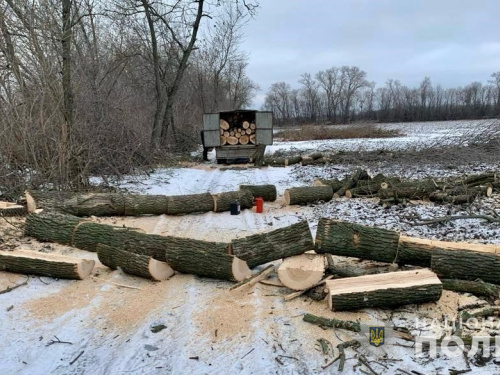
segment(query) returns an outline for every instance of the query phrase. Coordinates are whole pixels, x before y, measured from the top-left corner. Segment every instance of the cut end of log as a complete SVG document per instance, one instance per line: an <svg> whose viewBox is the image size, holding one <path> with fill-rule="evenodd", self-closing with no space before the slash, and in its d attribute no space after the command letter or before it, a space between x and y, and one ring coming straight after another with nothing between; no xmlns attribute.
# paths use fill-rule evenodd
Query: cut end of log
<svg viewBox="0 0 500 375"><path fill-rule="evenodd" d="M28 213L34 213L37 208L36 203L34 199L31 194L27 191L25 191L25 196L27 204L27 207Z"/></svg>
<svg viewBox="0 0 500 375"><path fill-rule="evenodd" d="M284 192L284 200L286 205L290 205L290 193L288 189L287 188Z"/></svg>
<svg viewBox="0 0 500 375"><path fill-rule="evenodd" d="M80 279L84 279L91 274L95 264L95 260L82 259L78 262L77 266L77 270L76 271L79 276Z"/></svg>
<svg viewBox="0 0 500 375"><path fill-rule="evenodd" d="M488 186L487 187L485 192L485 196L487 197L490 197L492 195L493 191L493 187L490 185Z"/></svg>
<svg viewBox="0 0 500 375"><path fill-rule="evenodd" d="M220 129L227 130L231 127L230 126L229 123L225 120L221 119L219 122L219 125Z"/></svg>
<svg viewBox="0 0 500 375"><path fill-rule="evenodd" d="M232 264L232 268L233 276L236 281L242 281L252 276L252 272L250 268L248 266L246 262L234 256Z"/></svg>
<svg viewBox="0 0 500 375"><path fill-rule="evenodd" d="M346 190L345 194L345 198L346 197L350 199L354 196L353 195L351 191L350 190Z"/></svg>
<svg viewBox="0 0 500 375"><path fill-rule="evenodd" d="M313 186L325 186L325 184L324 184L322 179L315 179L314 184L313 182Z"/></svg>
<svg viewBox="0 0 500 375"><path fill-rule="evenodd" d="M287 287L294 290L304 290L312 287L318 283L322 279L325 268L325 263L323 255L311 254L303 254L296 256L286 258L280 266L278 270L278 279Z"/></svg>
<svg viewBox="0 0 500 375"><path fill-rule="evenodd" d="M160 281L165 280L173 276L175 272L166 262L164 262L151 258L149 262L149 271L153 280Z"/></svg>
<svg viewBox="0 0 500 375"><path fill-rule="evenodd" d="M389 184L385 182L382 182L380 185L381 189L387 189L389 188Z"/></svg>

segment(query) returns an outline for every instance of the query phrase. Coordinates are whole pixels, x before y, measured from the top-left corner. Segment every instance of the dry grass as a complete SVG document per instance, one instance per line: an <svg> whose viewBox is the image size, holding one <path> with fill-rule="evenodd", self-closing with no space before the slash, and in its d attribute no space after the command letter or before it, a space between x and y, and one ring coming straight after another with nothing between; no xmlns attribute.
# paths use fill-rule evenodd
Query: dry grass
<svg viewBox="0 0 500 375"><path fill-rule="evenodd" d="M367 138L386 138L402 136L405 135L398 130L391 130L383 129L371 124L361 124L363 125L342 126L342 127L318 125L303 125L300 130L296 129L283 130L276 133L274 137L289 141L325 140L330 139L344 139Z"/></svg>

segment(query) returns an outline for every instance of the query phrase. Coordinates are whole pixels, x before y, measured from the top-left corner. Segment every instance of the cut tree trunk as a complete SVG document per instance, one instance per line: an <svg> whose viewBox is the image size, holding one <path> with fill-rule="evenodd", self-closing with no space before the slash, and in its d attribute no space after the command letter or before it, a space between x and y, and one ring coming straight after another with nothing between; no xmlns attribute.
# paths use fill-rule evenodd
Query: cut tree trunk
<svg viewBox="0 0 500 375"><path fill-rule="evenodd" d="M240 144L245 145L249 143L249 136L245 135L244 136L243 134L239 140Z"/></svg>
<svg viewBox="0 0 500 375"><path fill-rule="evenodd" d="M226 139L226 143L227 142L227 138L230 137L230 132L229 131L225 131L224 134L223 134Z"/></svg>
<svg viewBox="0 0 500 375"><path fill-rule="evenodd" d="M345 195L348 198L370 198L378 196L377 195L377 191L379 190L374 190L371 188L364 186L366 187L357 187L350 189L346 190Z"/></svg>
<svg viewBox="0 0 500 375"><path fill-rule="evenodd" d="M323 158L323 154L321 152L317 152L315 153L314 153L308 156L311 158L311 159L316 160Z"/></svg>
<svg viewBox="0 0 500 375"><path fill-rule="evenodd" d="M334 197L338 198L344 196L346 191L350 189L355 186L358 182L360 180L365 180L369 179L369 177L368 173L364 170L360 168L358 168L350 177L344 180L344 183L341 188L334 192Z"/></svg>
<svg viewBox="0 0 500 375"><path fill-rule="evenodd" d="M245 135L249 135L253 134L254 131L251 129L246 129L245 133L247 134Z"/></svg>
<svg viewBox="0 0 500 375"><path fill-rule="evenodd" d="M237 257L247 262L251 268L263 264L279 259L301 254L314 248L314 244L307 220L295 224L269 232L256 234L243 238L233 240L231 246L233 254Z"/></svg>
<svg viewBox="0 0 500 375"><path fill-rule="evenodd" d="M0 217L24 216L27 214L27 210L25 206L19 205L13 203L0 201Z"/></svg>
<svg viewBox="0 0 500 375"><path fill-rule="evenodd" d="M172 196L167 197L167 214L172 215L187 214L199 212L208 212L213 211L214 201L212 195L209 193L204 193L200 194Z"/></svg>
<svg viewBox="0 0 500 375"><path fill-rule="evenodd" d="M272 166L274 165L285 166L286 164L286 160L288 159L282 158L266 157L263 164Z"/></svg>
<svg viewBox="0 0 500 375"><path fill-rule="evenodd" d="M275 268L274 265L269 265L257 273L247 278L246 278L235 285L234 285L228 290L233 291L235 291L242 290L246 288L256 284L261 281L264 280L269 277L271 273L275 272Z"/></svg>
<svg viewBox="0 0 500 375"><path fill-rule="evenodd" d="M315 244L317 253L329 253L336 255L354 257L390 263L396 261L400 234L395 231L372 227L329 219L321 218L318 225Z"/></svg>
<svg viewBox="0 0 500 375"><path fill-rule="evenodd" d="M125 273L158 281L167 279L174 275L174 270L165 262L158 261L151 257L141 255L115 248L102 244L97 244L97 252L99 260L103 265L115 270L119 267Z"/></svg>
<svg viewBox="0 0 500 375"><path fill-rule="evenodd" d="M492 300L496 300L500 298L500 286L489 283L484 282L480 280L478 281L472 281L452 279L440 279L443 285L443 289L458 292L466 293L470 293L477 296L482 296L487 297Z"/></svg>
<svg viewBox="0 0 500 375"><path fill-rule="evenodd" d="M500 254L500 246L496 245L491 245L477 244L462 242L456 242L438 241L405 236L401 236L397 262L400 264L408 264L427 267L431 267L431 261L434 250L440 250L447 251L451 257L456 253L460 253L462 251L494 253Z"/></svg>
<svg viewBox="0 0 500 375"><path fill-rule="evenodd" d="M328 180L324 179L316 179L313 185L316 186L331 186L334 192L338 191L343 185L344 185L345 181L341 181L337 179L332 179Z"/></svg>
<svg viewBox="0 0 500 375"><path fill-rule="evenodd" d="M478 195L473 194L469 195L449 195L444 192L434 192L428 197L431 201L439 203L456 204L469 204L474 202Z"/></svg>
<svg viewBox="0 0 500 375"><path fill-rule="evenodd" d="M497 173L491 172L489 173L481 174L477 175L473 175L469 176L464 179L460 179L456 181L456 185L466 185L470 187L472 186L476 186L485 185L489 183L493 183L500 182L500 177Z"/></svg>
<svg viewBox="0 0 500 375"><path fill-rule="evenodd" d="M27 201L34 202L29 205L30 210L42 208L45 209L52 209L76 216L136 216L149 214L150 215L159 215L167 213L167 196L161 195L135 195L108 193L70 193L50 192L30 191L26 193Z"/></svg>
<svg viewBox="0 0 500 375"><path fill-rule="evenodd" d="M244 129L248 129L250 127L250 123L248 121L244 121L242 124L242 128Z"/></svg>
<svg viewBox="0 0 500 375"><path fill-rule="evenodd" d="M337 311L363 309L361 308L391 308L408 304L417 304L437 301L441 296L443 287L441 282L437 276L432 271L425 269L396 272L332 280L326 282L329 292L328 299L330 308Z"/></svg>
<svg viewBox="0 0 500 375"><path fill-rule="evenodd" d="M303 166L316 165L323 165L327 163L330 160L322 158L321 159L303 158L301 162L302 167Z"/></svg>
<svg viewBox="0 0 500 375"><path fill-rule="evenodd" d="M421 199L429 197L432 193L438 189L438 187L433 180L426 180L424 181L406 182L395 185L391 187L385 188L381 188L378 192L378 196L382 199L396 198L399 199L403 198L414 199Z"/></svg>
<svg viewBox="0 0 500 375"><path fill-rule="evenodd" d="M220 129L227 130L231 127L230 126L229 123L225 120L221 119L219 122Z"/></svg>
<svg viewBox="0 0 500 375"><path fill-rule="evenodd" d="M496 284L500 284L500 252L498 246L492 247L484 244L485 248L467 249L453 247L445 248L433 248L431 258L431 267L440 277L454 279L473 280L479 279Z"/></svg>
<svg viewBox="0 0 500 375"><path fill-rule="evenodd" d="M50 253L45 253L23 250L16 250L14 251L0 251L0 270L24 274L31 274L56 278L71 279L84 279L92 272L95 262L92 260L73 257Z"/></svg>
<svg viewBox="0 0 500 375"><path fill-rule="evenodd" d="M296 156L294 157L290 157L285 159L285 165L287 166L291 165L298 164L302 161L302 157L300 156Z"/></svg>
<svg viewBox="0 0 500 375"><path fill-rule="evenodd" d="M87 221L74 216L57 213L48 213L46 214L32 214L28 216L25 229L25 234L43 241L51 241L70 245L84 250L96 252L98 244L103 244L137 254L147 256L167 263L176 271L206 277L240 281L252 273L245 262L229 254L229 243L220 243L142 233L129 228L121 228Z"/></svg>
<svg viewBox="0 0 500 375"><path fill-rule="evenodd" d="M227 144L227 138L225 136L221 136L220 139L221 146L223 146Z"/></svg>
<svg viewBox="0 0 500 375"><path fill-rule="evenodd" d="M327 202L331 200L333 196L333 189L329 186L308 186L306 187L298 187L286 189L284 193L284 200L287 205L305 205L322 201Z"/></svg>
<svg viewBox="0 0 500 375"><path fill-rule="evenodd" d="M245 190L249 190L255 198L259 197L263 198L264 201L268 201L272 202L276 201L277 197L277 190L275 185L240 185L239 188L240 191Z"/></svg>
<svg viewBox="0 0 500 375"><path fill-rule="evenodd" d="M255 130L256 129L256 125L253 123L250 124L250 129Z"/></svg>
<svg viewBox="0 0 500 375"><path fill-rule="evenodd" d="M321 280L324 274L325 268L325 263L324 256L315 254L303 254L295 256L289 257L284 260L278 269L278 277L282 284L291 289L296 290L303 290L311 288Z"/></svg>
<svg viewBox="0 0 500 375"><path fill-rule="evenodd" d="M232 202L238 201L240 204L240 209L248 209L253 207L253 202L254 198L252 194L249 190L242 190L240 191L224 192L213 195L213 212L219 212L230 211L230 206Z"/></svg>
<svg viewBox="0 0 500 375"><path fill-rule="evenodd" d="M390 266L382 266L378 267L368 268L346 264L340 264L329 264L326 269L327 273L334 275L340 278L353 277L391 272Z"/></svg>
<svg viewBox="0 0 500 375"><path fill-rule="evenodd" d="M233 136L228 136L226 140L227 140L227 143L231 145L234 145L238 144L239 141L238 138L237 138Z"/></svg>

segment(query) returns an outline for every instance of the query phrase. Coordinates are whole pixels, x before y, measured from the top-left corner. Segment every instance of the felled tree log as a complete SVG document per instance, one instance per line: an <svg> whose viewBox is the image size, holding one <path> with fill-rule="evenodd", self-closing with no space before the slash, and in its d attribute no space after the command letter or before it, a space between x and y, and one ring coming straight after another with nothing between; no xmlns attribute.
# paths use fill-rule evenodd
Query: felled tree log
<svg viewBox="0 0 500 375"><path fill-rule="evenodd" d="M438 186L431 180L426 180L424 181L406 182L395 185L387 188L383 188L378 191L378 196L382 199L396 198L421 199L425 198L430 196L430 194L437 190Z"/></svg>
<svg viewBox="0 0 500 375"><path fill-rule="evenodd" d="M477 247L466 249L453 247L445 248L433 248L431 258L431 267L440 277L447 278L469 280L474 280L479 279L496 284L500 284L500 247L489 245L478 245L484 248Z"/></svg>
<svg viewBox="0 0 500 375"><path fill-rule="evenodd" d="M264 201L268 201L273 202L277 199L277 190L275 185L267 185L240 185L238 190L248 190L252 193L253 197L260 197L264 199Z"/></svg>
<svg viewBox="0 0 500 375"><path fill-rule="evenodd" d="M141 233L129 228L120 228L87 221L74 216L57 213L30 214L26 220L25 234L42 241L50 241L70 245L84 250L96 252L98 244L103 244L137 254L147 256L165 262L176 271L206 277L240 281L252 273L245 262L229 254L229 244L203 241L176 237Z"/></svg>
<svg viewBox="0 0 500 375"><path fill-rule="evenodd" d="M329 179L331 180L323 179L316 179L313 185L316 186L331 186L334 192L335 192L341 188L344 185L345 181L341 181L337 179Z"/></svg>
<svg viewBox="0 0 500 375"><path fill-rule="evenodd" d="M300 156L296 156L294 157L290 157L285 159L285 165L287 166L291 165L298 164L302 161L302 157Z"/></svg>
<svg viewBox="0 0 500 375"><path fill-rule="evenodd" d="M376 197L377 195L377 191L379 190L374 190L368 187L357 187L350 189L346 190L345 195L348 198L367 198Z"/></svg>
<svg viewBox="0 0 500 375"><path fill-rule="evenodd" d="M329 202L333 197L333 191L331 186L309 186L305 187L296 187L285 190L284 195L284 200L287 205L306 205L311 203L315 203L320 201Z"/></svg>
<svg viewBox="0 0 500 375"><path fill-rule="evenodd" d="M497 183L491 183L492 188L494 192L500 192L500 182L495 182Z"/></svg>
<svg viewBox="0 0 500 375"><path fill-rule="evenodd" d="M4 202L0 201L0 217L26 216L27 212L26 207L12 203L8 202Z"/></svg>
<svg viewBox="0 0 500 375"><path fill-rule="evenodd" d="M254 198L252 194L249 190L241 190L239 191L226 192L215 194L213 196L213 211L216 212L230 211L230 204L235 201L239 201L241 209L247 209L253 207L253 202Z"/></svg>
<svg viewBox="0 0 500 375"><path fill-rule="evenodd" d="M479 196L491 196L493 189L491 185L486 186L482 186L470 187L463 186L455 187L441 191L437 191L430 194L430 200L437 202L457 204L471 203Z"/></svg>
<svg viewBox="0 0 500 375"><path fill-rule="evenodd" d="M307 220L295 224L269 232L256 234L243 238L236 239L232 241L231 246L233 254L240 259L246 261L251 268L263 264L279 259L301 254L307 251L314 249L314 244Z"/></svg>
<svg viewBox="0 0 500 375"><path fill-rule="evenodd" d="M348 310L354 310L364 308L390 308L408 304L417 304L437 301L441 297L442 289L442 284L438 277L432 271L425 269L420 270L395 272L381 274L331 280L326 282L329 292L328 299L330 308L337 311Z"/></svg>
<svg viewBox="0 0 500 375"><path fill-rule="evenodd" d="M56 278L71 279L84 279L91 273L95 263L93 260L84 259L56 254L22 250L14 251L0 251L0 270L24 274L31 274Z"/></svg>
<svg viewBox="0 0 500 375"><path fill-rule="evenodd" d="M476 175L467 176L464 180L463 178L457 180L456 184L458 185L462 184L466 185L470 187L472 186L476 186L485 185L489 183L493 183L500 182L500 175L496 173L492 172L488 173L487 173Z"/></svg>
<svg viewBox="0 0 500 375"><path fill-rule="evenodd" d="M396 260L400 234L397 232L380 228L372 227L329 219L321 218L318 225L315 243L317 253L330 253L336 255L354 257L391 263Z"/></svg>
<svg viewBox="0 0 500 375"><path fill-rule="evenodd" d="M361 332L361 324L358 322L341 320L332 318L332 319L316 316L312 314L306 313L303 317L303 321L320 326L334 328L338 328L348 330L354 332Z"/></svg>
<svg viewBox="0 0 500 375"><path fill-rule="evenodd" d="M324 158L316 159L308 158L304 158L301 160L301 164L302 166L315 165L324 165L324 164L328 163L329 160Z"/></svg>
<svg viewBox="0 0 500 375"><path fill-rule="evenodd" d="M280 166L285 166L286 164L286 158L278 157L266 157L264 160L264 165L268 165L271 166L275 165Z"/></svg>
<svg viewBox="0 0 500 375"><path fill-rule="evenodd" d="M323 277L325 269L325 263L324 256L315 254L303 254L295 256L289 257L284 260L278 269L278 277L282 284L291 289L296 290L304 290L310 288L319 282Z"/></svg>
<svg viewBox="0 0 500 375"><path fill-rule="evenodd" d="M224 119L220 119L219 123L220 129L227 130L230 128L230 127L229 123L225 120Z"/></svg>
<svg viewBox="0 0 500 375"><path fill-rule="evenodd" d="M470 293L477 296L484 296L489 298L493 300L499 299L500 295L500 286L489 283L484 282L480 280L478 281L472 281L452 279L440 279L443 285L443 289L458 292L466 293Z"/></svg>
<svg viewBox="0 0 500 375"><path fill-rule="evenodd" d="M167 215L173 215L186 214L198 212L208 212L213 211L214 201L212 195L209 193L204 193L200 194L171 196L167 196Z"/></svg>
<svg viewBox="0 0 500 375"><path fill-rule="evenodd" d="M431 201L439 203L458 204L469 204L475 201L478 196L474 194L468 195L449 195L444 192L434 192L428 197Z"/></svg>
<svg viewBox="0 0 500 375"><path fill-rule="evenodd" d="M384 266L369 268L362 267L345 264L341 264L335 263L337 264L329 264L326 269L326 272L341 278L351 277L355 277L367 275L377 274L390 272L389 266Z"/></svg>
<svg viewBox="0 0 500 375"><path fill-rule="evenodd" d="M344 196L346 191L350 189L355 186L356 186L359 180L365 180L369 179L369 177L368 173L364 170L360 168L359 168L355 170L355 171L350 177L344 180L344 183L341 188L334 192L334 197L338 198Z"/></svg>
<svg viewBox="0 0 500 375"><path fill-rule="evenodd" d="M174 275L174 270L165 262L158 261L151 257L141 255L115 248L102 244L97 244L97 252L99 261L104 265L115 270L119 267L125 273L158 281L167 279Z"/></svg>
<svg viewBox="0 0 500 375"><path fill-rule="evenodd" d="M313 160L317 160L323 158L323 154L321 152L317 152L315 153L314 153L308 156Z"/></svg>
<svg viewBox="0 0 500 375"><path fill-rule="evenodd" d="M159 215L167 213L167 197L163 195L135 195L108 193L72 193L29 191L25 193L28 204L28 210L31 212L39 208L56 210L76 216L135 216L148 214L155 215Z"/></svg>

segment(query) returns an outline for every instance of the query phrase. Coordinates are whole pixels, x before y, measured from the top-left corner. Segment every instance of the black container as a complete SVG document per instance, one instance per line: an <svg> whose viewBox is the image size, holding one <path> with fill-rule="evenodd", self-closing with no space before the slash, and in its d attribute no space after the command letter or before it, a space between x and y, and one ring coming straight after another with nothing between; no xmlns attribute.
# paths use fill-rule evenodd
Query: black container
<svg viewBox="0 0 500 375"><path fill-rule="evenodd" d="M230 203L230 209L231 215L239 215L240 213L240 203L237 201L235 201Z"/></svg>

